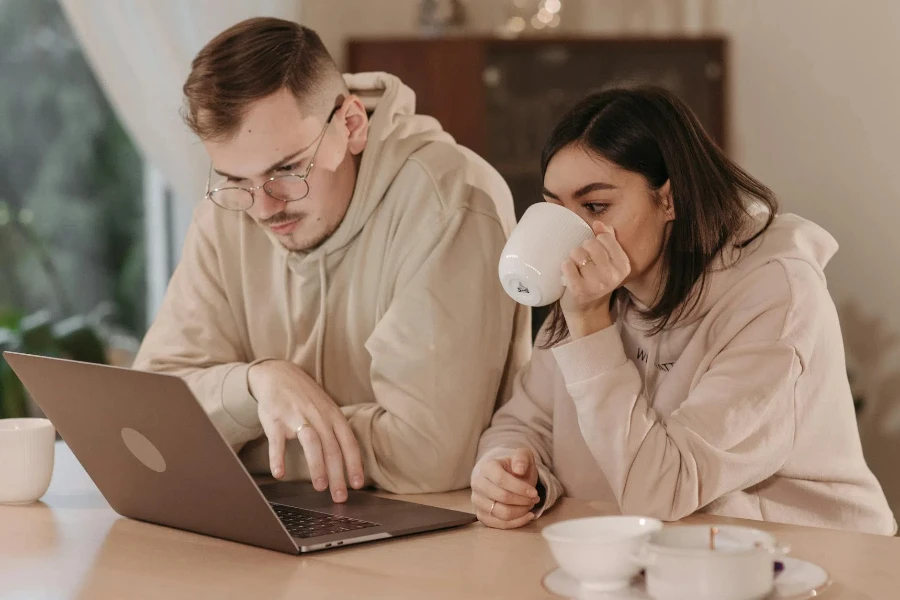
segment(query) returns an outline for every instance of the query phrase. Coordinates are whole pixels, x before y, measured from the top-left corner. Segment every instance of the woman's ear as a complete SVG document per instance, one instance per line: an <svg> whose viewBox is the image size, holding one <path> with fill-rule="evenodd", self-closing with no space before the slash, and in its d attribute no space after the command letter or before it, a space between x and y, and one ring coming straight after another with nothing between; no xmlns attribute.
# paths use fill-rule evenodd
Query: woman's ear
<svg viewBox="0 0 900 600"><path fill-rule="evenodd" d="M662 209L663 208L667 221L673 221L675 218L675 210L673 197L671 189L671 181L667 180L657 191L660 201Z"/></svg>
<svg viewBox="0 0 900 600"><path fill-rule="evenodd" d="M347 131L348 139L348 149L351 154L356 155L360 154L365 148L367 140L369 123L368 118L364 104L358 96L350 95L345 98L342 106L339 110L335 117L341 119Z"/></svg>

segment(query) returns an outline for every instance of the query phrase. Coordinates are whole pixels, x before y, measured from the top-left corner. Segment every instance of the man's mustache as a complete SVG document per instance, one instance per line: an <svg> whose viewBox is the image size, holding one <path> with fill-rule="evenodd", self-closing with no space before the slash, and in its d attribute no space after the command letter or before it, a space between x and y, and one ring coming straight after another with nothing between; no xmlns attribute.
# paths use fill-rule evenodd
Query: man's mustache
<svg viewBox="0 0 900 600"><path fill-rule="evenodd" d="M269 227L276 226L296 221L306 216L306 213L290 213L282 212L260 222L261 224Z"/></svg>

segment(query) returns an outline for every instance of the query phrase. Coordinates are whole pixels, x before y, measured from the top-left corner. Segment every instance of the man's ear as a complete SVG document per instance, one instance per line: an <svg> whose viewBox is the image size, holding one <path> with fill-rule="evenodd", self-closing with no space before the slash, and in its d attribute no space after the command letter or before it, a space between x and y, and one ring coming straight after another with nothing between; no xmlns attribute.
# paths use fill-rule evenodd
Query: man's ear
<svg viewBox="0 0 900 600"><path fill-rule="evenodd" d="M369 123L368 116L364 104L358 96L354 95L349 95L345 97L341 106L334 118L339 120L342 124L342 129L346 130L348 142L348 149L351 154L356 155L360 154L365 148L367 142Z"/></svg>

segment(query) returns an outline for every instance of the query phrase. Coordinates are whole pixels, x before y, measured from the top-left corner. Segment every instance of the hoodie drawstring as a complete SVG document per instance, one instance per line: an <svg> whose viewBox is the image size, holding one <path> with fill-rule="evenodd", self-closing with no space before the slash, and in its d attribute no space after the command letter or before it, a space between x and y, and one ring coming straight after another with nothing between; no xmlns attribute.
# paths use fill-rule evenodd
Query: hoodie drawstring
<svg viewBox="0 0 900 600"><path fill-rule="evenodd" d="M294 348L294 328L291 324L292 306L292 290L291 273L289 263L289 255L286 255L283 267L285 295L284 293L285 303L285 314L288 324L287 329L285 357L289 360L293 360Z"/></svg>
<svg viewBox="0 0 900 600"><path fill-rule="evenodd" d="M327 309L326 305L327 291L327 284L326 255L324 254L319 258L320 302L318 320L316 352L315 369L315 376L317 384L324 389L323 361L325 333L327 322Z"/></svg>

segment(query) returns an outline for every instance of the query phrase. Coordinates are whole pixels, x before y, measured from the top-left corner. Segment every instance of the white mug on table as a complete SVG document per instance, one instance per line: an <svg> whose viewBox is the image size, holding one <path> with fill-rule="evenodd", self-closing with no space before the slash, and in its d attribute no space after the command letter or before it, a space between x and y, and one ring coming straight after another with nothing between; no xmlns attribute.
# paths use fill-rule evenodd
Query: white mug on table
<svg viewBox="0 0 900 600"><path fill-rule="evenodd" d="M0 419L0 504L26 504L37 501L45 494L49 486L53 470L56 434L55 429L48 419L22 418L20 419Z"/></svg>

